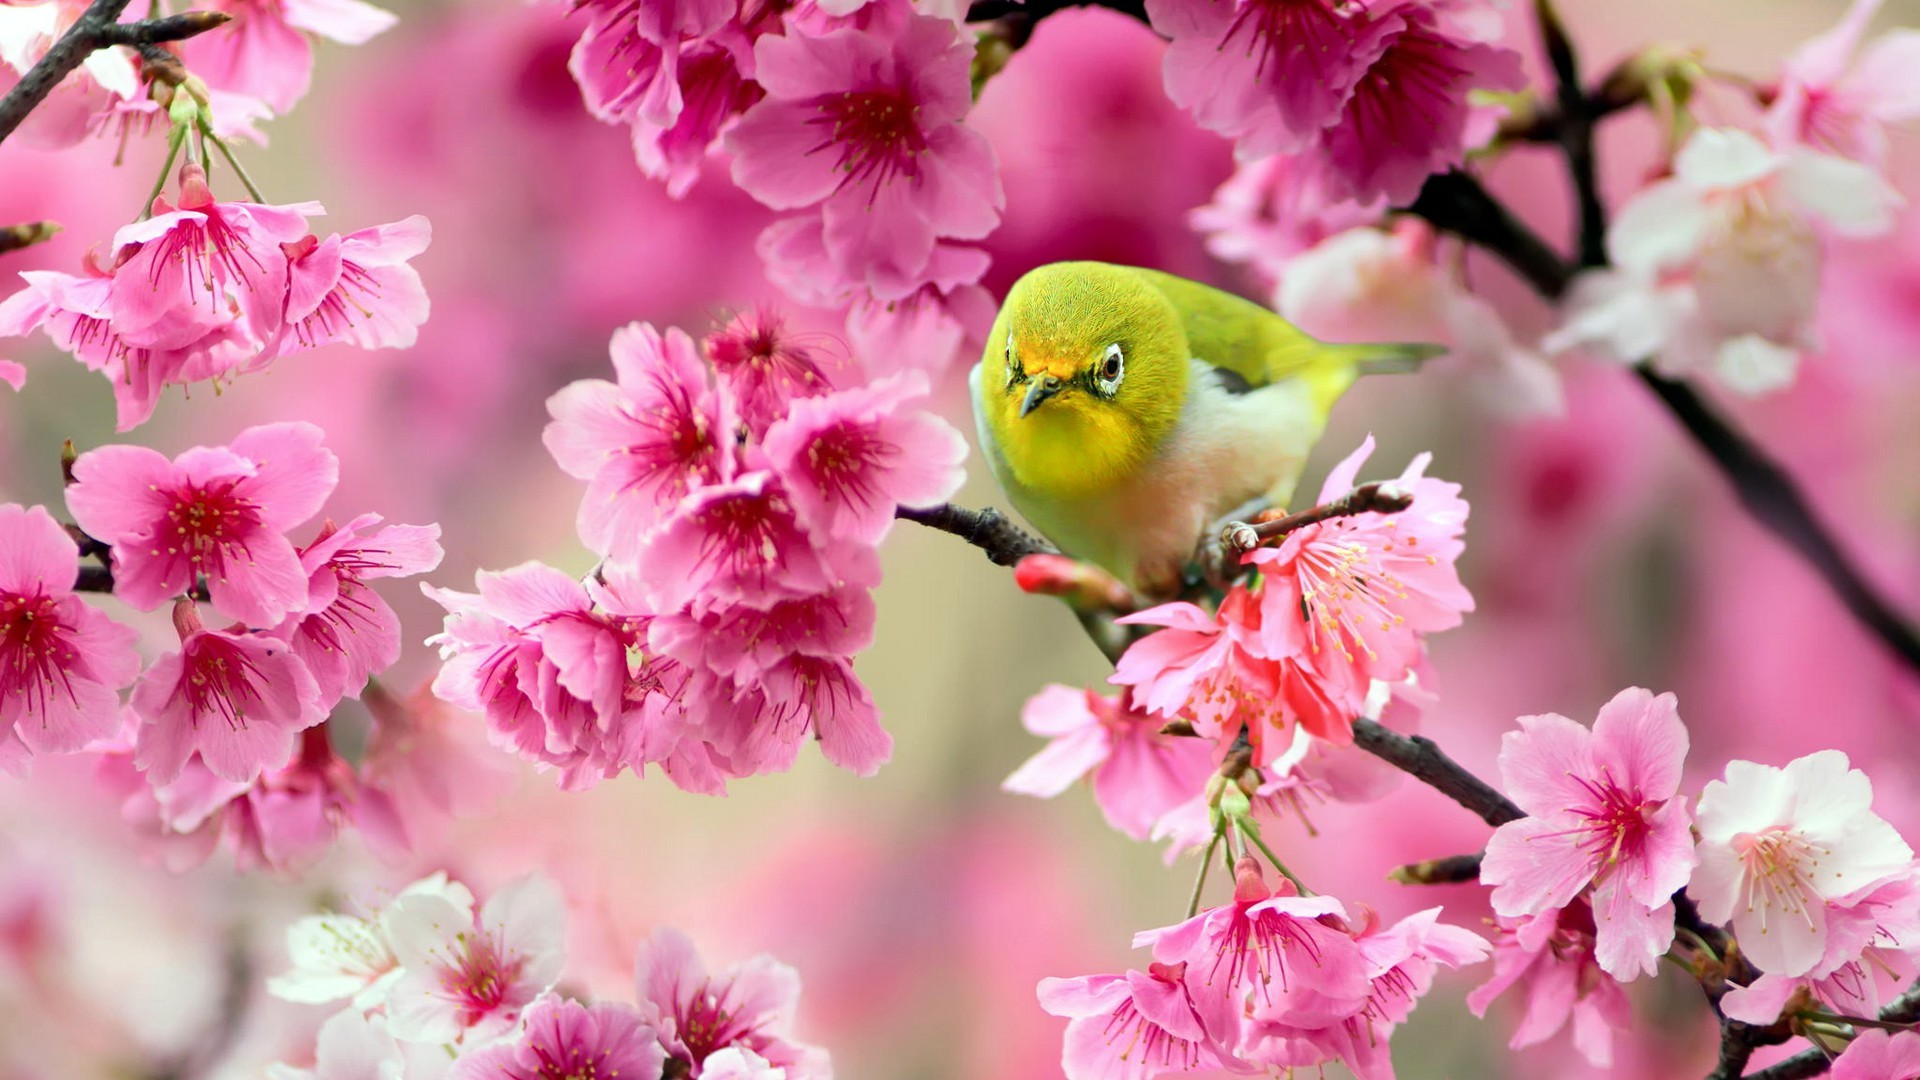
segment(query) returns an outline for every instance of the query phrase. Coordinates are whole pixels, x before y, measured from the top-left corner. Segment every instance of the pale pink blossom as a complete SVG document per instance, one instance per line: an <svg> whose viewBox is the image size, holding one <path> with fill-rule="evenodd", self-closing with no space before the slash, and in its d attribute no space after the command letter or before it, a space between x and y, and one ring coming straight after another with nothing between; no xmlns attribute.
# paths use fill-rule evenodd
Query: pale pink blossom
<svg viewBox="0 0 1920 1080"><path fill-rule="evenodd" d="M1277 152L1302 150L1339 116L1362 76L1377 61L1401 21L1396 17L1376 18L1374 5L1343 4L1333 0L1148 0L1147 12L1154 30L1171 39L1164 63L1165 86L1171 100L1192 112L1200 125L1236 141L1239 157L1248 161Z"/></svg>
<svg viewBox="0 0 1920 1080"><path fill-rule="evenodd" d="M393 986L387 1000L388 1025L396 1038L416 1042L478 1044L513 1029L524 1009L558 980L564 961L566 907L557 887L545 877L529 874L509 882L490 897L476 915L441 894L425 892L403 894L383 913L382 924L405 974Z"/></svg>
<svg viewBox="0 0 1920 1080"><path fill-rule="evenodd" d="M181 639L180 651L166 653L139 678L130 700L141 719L134 759L156 785L175 780L195 752L217 778L246 785L264 770L278 769L291 761L299 733L325 719L312 675L282 639L247 631L219 631L203 629L190 599L176 604L174 620Z"/></svg>
<svg viewBox="0 0 1920 1080"><path fill-rule="evenodd" d="M1268 283L1281 280L1294 259L1332 237L1380 222L1388 209L1382 198L1361 203L1336 198L1329 192L1325 171L1301 156L1276 154L1238 163L1233 175L1215 191L1211 202L1192 211L1188 218L1194 229L1206 237L1208 251L1224 261L1250 264ZM1373 337L1399 336L1418 341L1422 336L1385 333Z"/></svg>
<svg viewBox="0 0 1920 1080"><path fill-rule="evenodd" d="M269 341L280 325L288 283L287 259L280 246L307 236L307 217L325 213L319 204L311 202L281 206L214 200L201 167L190 164L180 169L178 209L156 198L153 216L122 227L114 234L115 266L109 297L113 329L130 344L174 348L226 319L230 306L236 307L255 341ZM199 324L176 330L172 319L191 313Z"/></svg>
<svg viewBox="0 0 1920 1080"><path fill-rule="evenodd" d="M427 218L415 215L398 222L365 228L343 236L332 234L324 242L311 234L283 247L287 262L288 288L280 333L263 357L344 342L363 349L412 347L429 311L429 301L419 274L408 262L426 250L432 236Z"/></svg>
<svg viewBox="0 0 1920 1080"><path fill-rule="evenodd" d="M270 627L308 603L308 575L285 532L315 515L337 482L338 459L321 445L325 433L310 423L290 422L248 428L224 447L195 447L169 460L150 448L115 444L82 453L72 466L75 482L65 493L71 514L86 533L111 545L116 596L147 611L190 589L204 576L214 609L249 626Z"/></svg>
<svg viewBox="0 0 1920 1080"><path fill-rule="evenodd" d="M887 298L901 297L920 285L938 239L980 239L996 226L1004 199L991 149L985 139L961 124L971 105L970 46L950 20L914 14L903 0L887 0L864 28L841 27L816 32L794 23L784 35L764 35L755 44L755 77L768 96L746 112L727 135L736 184L776 210L819 206L825 248L841 280Z"/></svg>
<svg viewBox="0 0 1920 1080"><path fill-rule="evenodd" d="M737 687L732 706L717 709L702 731L717 752L728 759L737 776L790 769L808 735L818 741L827 760L864 776L871 775L891 757L892 737L880 726L879 715L868 690L854 672L850 658L794 655L765 670L755 685Z"/></svg>
<svg viewBox="0 0 1920 1080"><path fill-rule="evenodd" d="M1447 347L1447 355L1422 370L1459 371L1490 410L1509 416L1560 413L1565 407L1558 374L1540 355L1516 342L1498 309L1465 287L1443 263L1432 226L1412 217L1397 220L1390 229L1358 227L1330 236L1272 269L1279 282L1274 309L1312 335L1326 341L1389 340L1438 343Z"/></svg>
<svg viewBox="0 0 1920 1080"><path fill-rule="evenodd" d="M1920 1033L1910 1030L1891 1032L1875 1029L1866 1029L1858 1032L1840 1055L1833 1060L1829 1073L1831 1080L1911 1080L1920 1075Z"/></svg>
<svg viewBox="0 0 1920 1080"><path fill-rule="evenodd" d="M1470 507L1459 495L1460 485L1424 476L1431 454L1420 454L1392 484L1413 497L1405 511L1339 516L1292 531L1276 547L1255 548L1242 559L1261 572L1264 654L1277 658L1306 655L1315 662L1352 664L1363 687L1370 678L1394 683L1408 677L1424 652L1424 635L1458 626L1465 612L1473 610L1473 599L1459 580L1456 563L1465 546L1461 538ZM1370 435L1359 448L1331 470L1319 495L1322 504L1348 495L1375 445Z"/></svg>
<svg viewBox="0 0 1920 1080"><path fill-rule="evenodd" d="M793 1034L801 979L793 969L767 956L758 956L726 970L710 975L687 936L672 928L660 928L637 951L635 974L642 1020L657 1031L668 1058L681 1063L695 1077L730 1047L753 1053L784 1072L784 1080L827 1080L833 1073L827 1051L799 1041Z"/></svg>
<svg viewBox="0 0 1920 1080"><path fill-rule="evenodd" d="M609 347L619 384L596 380L580 380L555 393L547 403L552 420L543 433L543 442L565 472L590 482L577 519L581 538L590 548L624 560L633 557L661 519L690 491L730 479L736 470L732 408L724 389L716 387L691 338L674 327L663 336L649 324L635 323L616 332Z"/></svg>
<svg viewBox="0 0 1920 1080"><path fill-rule="evenodd" d="M1472 91L1518 90L1527 85L1518 54L1498 43L1502 30L1499 18L1471 0L1400 0L1363 7L1385 32L1369 48L1377 51L1345 100L1339 117L1321 133L1320 145L1331 191L1362 203L1382 197L1398 207L1413 202L1428 176L1463 164L1466 152L1490 138L1497 112L1473 104Z"/></svg>
<svg viewBox="0 0 1920 1080"><path fill-rule="evenodd" d="M708 1057L700 1073L701 1080L786 1080L786 1070L774 1066L760 1055L738 1046L722 1048Z"/></svg>
<svg viewBox="0 0 1920 1080"><path fill-rule="evenodd" d="M1877 972L1901 970L1920 941L1920 875L1910 871L1878 883L1829 907L1826 948L1818 964L1802 977L1763 974L1748 987L1731 986L1720 1002L1723 1015L1760 1026L1771 1026L1802 993L1834 1014L1867 1017L1878 1015L1882 1004Z"/></svg>
<svg viewBox="0 0 1920 1080"><path fill-rule="evenodd" d="M383 924L384 908L375 908L365 917L333 912L302 917L287 927L286 940L291 969L266 979L268 993L285 1000L308 1004L320 1004L350 999L356 1011L381 1005L403 973ZM432 895L470 916L474 898L465 885L449 879L442 871L407 885L394 899L411 895Z"/></svg>
<svg viewBox="0 0 1920 1080"><path fill-rule="evenodd" d="M1866 165L1797 147L1777 152L1743 130L1707 128L1695 132L1674 160L1674 176L1645 188L1622 207L1608 231L1607 248L1615 268L1583 275L1566 302L1564 324L1542 342L1550 351L1586 347L1623 364L1649 361L1669 376L1708 373L1737 393L1762 394L1791 383L1801 351L1818 345L1814 324L1824 257L1822 230L1843 236L1872 236L1889 229L1899 196Z"/></svg>
<svg viewBox="0 0 1920 1080"><path fill-rule="evenodd" d="M1066 1080L1145 1080L1164 1075L1183 1075L1219 1069L1248 1072L1218 1036L1206 1030L1187 981L1187 964L1151 963L1146 971L1129 971L1124 974L1042 979L1036 988L1041 1006L1049 1014L1068 1018L1061 1061Z"/></svg>
<svg viewBox="0 0 1920 1080"><path fill-rule="evenodd" d="M527 1008L522 1032L459 1058L450 1075L453 1080L550 1080L557 1077L615 1080L622 1077L650 1080L660 1076L666 1057L656 1033L633 1006L608 1001L590 1005L547 994Z"/></svg>
<svg viewBox="0 0 1920 1080"><path fill-rule="evenodd" d="M845 367L845 360L829 353L829 338L789 330L783 317L773 308L762 308L735 316L724 327L708 335L702 344L707 358L729 390L741 420L756 437L787 413L790 402L820 395L833 391L835 372Z"/></svg>
<svg viewBox="0 0 1920 1080"><path fill-rule="evenodd" d="M1600 970L1596 960L1593 921L1584 902L1517 920L1500 917L1492 957L1494 971L1489 981L1468 994L1467 1003L1476 1016L1484 1016L1489 1003L1517 985L1525 989L1524 1013L1508 1045L1514 1050L1541 1043L1569 1025L1575 1049L1594 1067L1604 1069L1612 1064L1613 1034L1633 1029L1632 1009L1620 984Z"/></svg>
<svg viewBox="0 0 1920 1080"><path fill-rule="evenodd" d="M84 603L72 590L79 573L77 544L44 508L0 504L0 732L36 753L68 753L115 734L120 726L120 692L139 675L138 633Z"/></svg>
<svg viewBox="0 0 1920 1080"><path fill-rule="evenodd" d="M276 1062L266 1067L267 1080L405 1080L405 1059L400 1047L388 1032L384 1016L364 1015L357 1009L346 1009L329 1018L321 1027L317 1038L314 1067L310 1069L295 1068Z"/></svg>
<svg viewBox="0 0 1920 1080"><path fill-rule="evenodd" d="M1184 802L1201 796L1214 769L1206 741L1160 734L1165 721L1125 707L1125 695L1110 697L1071 687L1050 685L1028 700L1021 716L1027 731L1051 741L1003 782L1003 790L1045 798L1055 797L1081 778L1091 775L1094 798L1110 824L1135 839L1147 839L1159 819Z"/></svg>
<svg viewBox="0 0 1920 1080"><path fill-rule="evenodd" d="M1689 739L1673 696L1635 688L1621 691L1601 709L1591 731L1566 717L1551 714L1519 718L1520 730L1505 735L1499 760L1504 789L1529 816L1498 827L1488 844L1480 880L1492 887L1491 904L1498 914L1517 918L1564 907L1589 886L1596 927L1595 960L1612 976L1627 982L1641 974L1652 975L1673 941L1673 894L1686 885L1696 861L1685 800L1677 794Z"/></svg>
<svg viewBox="0 0 1920 1080"><path fill-rule="evenodd" d="M358 0L210 0L205 9L227 13L233 20L217 30L191 38L182 48L189 69L213 86L258 98L282 115L306 93L311 79L313 59L309 33L348 45L361 45L393 26L397 20L391 13Z"/></svg>
<svg viewBox="0 0 1920 1080"><path fill-rule="evenodd" d="M1817 150L1878 167L1884 162L1887 149L1886 125L1920 117L1920 31L1896 27L1861 48L1866 29L1880 9L1883 0L1856 0L1835 27L1803 44L1783 62L1782 73L1764 123L1777 148L1801 143Z"/></svg>
<svg viewBox="0 0 1920 1080"><path fill-rule="evenodd" d="M654 617L647 626L647 641L653 650L690 667L703 669L723 679L743 685L755 682L767 671L793 656L850 657L872 644L875 622L875 604L866 589L838 588L825 593L779 601L764 609L746 605L723 606L698 615L685 611Z"/></svg>
<svg viewBox="0 0 1920 1080"><path fill-rule="evenodd" d="M967 443L953 427L933 413L909 405L927 396L927 380L919 372L906 372L857 387L792 402L784 418L767 429L761 448L771 468L778 474L803 526L816 535L872 545L880 542L890 530L898 507L925 508L944 502L964 481Z"/></svg>
<svg viewBox="0 0 1920 1080"><path fill-rule="evenodd" d="M1697 814L1699 866L1688 889L1706 920L1731 924L1744 954L1763 972L1794 977L1813 971L1826 951L1833 908L1851 895L1910 868L1914 853L1888 822L1872 812L1872 782L1838 750L1826 750L1794 760L1784 769L1742 761L1730 762L1722 780L1709 781L1699 799Z"/></svg>
<svg viewBox="0 0 1920 1080"><path fill-rule="evenodd" d="M884 301L866 294L854 297L845 325L850 346L869 371L880 374L909 370L926 372L936 380L960 361L974 358L990 329L997 306L991 294L974 279L940 281L936 278L902 298Z"/></svg>
<svg viewBox="0 0 1920 1080"><path fill-rule="evenodd" d="M1183 965L1188 973L1186 987L1201 1023L1212 1036L1229 1046L1237 1041L1237 1026L1243 1016L1308 1028L1330 1025L1362 1010L1372 989L1366 959L1349 934L1334 924L1347 918L1346 908L1333 896L1304 897L1284 878L1278 890L1268 888L1256 860L1244 856L1237 862L1233 901L1204 911L1177 925L1136 933L1134 947L1152 947L1154 959L1164 965Z"/></svg>

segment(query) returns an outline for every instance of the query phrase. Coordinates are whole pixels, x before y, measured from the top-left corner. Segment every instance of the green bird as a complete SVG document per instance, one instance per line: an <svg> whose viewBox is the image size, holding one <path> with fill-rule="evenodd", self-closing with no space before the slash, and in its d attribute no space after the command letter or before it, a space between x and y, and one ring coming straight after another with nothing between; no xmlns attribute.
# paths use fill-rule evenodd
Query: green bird
<svg viewBox="0 0 1920 1080"><path fill-rule="evenodd" d="M1320 342L1268 309L1237 296L1163 272L1094 262L1062 262L1035 268L1013 285L994 323L983 357L971 374L972 395L982 452L1014 508L1066 554L1098 564L1145 596L1173 595L1204 531L1220 517L1262 495L1284 507L1333 405L1361 373L1410 370L1443 349L1427 344L1332 344Z"/></svg>

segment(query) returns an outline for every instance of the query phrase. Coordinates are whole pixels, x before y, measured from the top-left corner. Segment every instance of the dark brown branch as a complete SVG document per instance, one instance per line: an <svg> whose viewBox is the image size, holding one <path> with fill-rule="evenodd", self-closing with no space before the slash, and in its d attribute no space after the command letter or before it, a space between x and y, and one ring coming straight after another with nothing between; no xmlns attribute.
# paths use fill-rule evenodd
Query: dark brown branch
<svg viewBox="0 0 1920 1080"><path fill-rule="evenodd" d="M1746 1080L1803 1080L1826 1073L1830 1066L1830 1060L1825 1051L1816 1047L1748 1075ZM1920 1022L1920 982L1916 982L1911 988L1881 1010L1878 1018L1884 1022L1906 1024Z"/></svg>
<svg viewBox="0 0 1920 1080"><path fill-rule="evenodd" d="M80 566L76 582L73 586L74 590L80 592L111 593L115 582L109 566Z"/></svg>
<svg viewBox="0 0 1920 1080"><path fill-rule="evenodd" d="M1220 542L1231 553L1239 554L1284 536L1303 527L1333 518L1371 512L1388 513L1405 510L1413 503L1412 494L1389 482L1372 482L1356 487L1344 497L1298 512L1249 524L1231 521L1222 531Z"/></svg>
<svg viewBox="0 0 1920 1080"><path fill-rule="evenodd" d="M1635 369L1639 377L1680 421L1694 441L1716 462L1734 488L1738 500L1751 515L1803 557L1827 583L1851 614L1911 666L1920 670L1920 635L1876 592L1823 526L1797 486L1781 467L1719 416L1689 384L1662 376L1644 364Z"/></svg>
<svg viewBox="0 0 1920 1080"><path fill-rule="evenodd" d="M1600 266L1606 262L1605 237L1607 226L1606 211L1599 194L1593 136L1597 115L1593 98L1585 92L1581 80L1577 53L1551 0L1536 0L1535 8L1544 47L1555 76L1555 91L1561 117L1558 141L1574 187L1577 210L1576 241L1580 267Z"/></svg>
<svg viewBox="0 0 1920 1080"><path fill-rule="evenodd" d="M1430 176L1407 211L1484 249L1509 265L1541 295L1557 300L1572 281L1573 269L1565 259L1497 200L1472 176L1459 170Z"/></svg>
<svg viewBox="0 0 1920 1080"><path fill-rule="evenodd" d="M0 227L0 254L32 246L47 241L59 232L61 227L54 221L39 221L4 227Z"/></svg>
<svg viewBox="0 0 1920 1080"><path fill-rule="evenodd" d="M1062 10L1081 7L1103 7L1136 18L1144 23L1148 18L1144 0L1033 0L1029 3L1018 0L975 0L968 9L966 22L983 22L1011 18L1022 20L1029 25Z"/></svg>
<svg viewBox="0 0 1920 1080"><path fill-rule="evenodd" d="M952 534L979 548L997 565L1012 566L1028 555L1059 553L1052 545L1016 526L1003 514L992 508L974 510L956 506L950 503L923 510L901 507L896 510L897 517Z"/></svg>
<svg viewBox="0 0 1920 1080"><path fill-rule="evenodd" d="M1479 816L1490 825L1497 827L1525 816L1518 807L1497 790L1452 760L1431 740L1421 736L1404 736L1370 719L1358 718L1353 726L1356 745L1427 784Z"/></svg>
<svg viewBox="0 0 1920 1080"><path fill-rule="evenodd" d="M0 141L4 141L45 98L94 51L115 45L138 46L183 40L227 23L229 16L215 12L195 12L123 25L118 20L131 0L96 0L70 28L4 97L0 97Z"/></svg>

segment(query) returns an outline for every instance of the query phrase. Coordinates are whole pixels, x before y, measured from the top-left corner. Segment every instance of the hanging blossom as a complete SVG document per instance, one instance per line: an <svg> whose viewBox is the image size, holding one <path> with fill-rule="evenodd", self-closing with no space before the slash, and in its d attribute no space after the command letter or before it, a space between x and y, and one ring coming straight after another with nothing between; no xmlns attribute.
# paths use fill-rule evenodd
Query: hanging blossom
<svg viewBox="0 0 1920 1080"><path fill-rule="evenodd" d="M208 0L203 9L227 13L231 22L184 42L181 49L188 68L212 86L262 100L276 113L285 114L304 96L311 82L313 63L311 36L319 36L341 44L362 45L398 22L390 12L358 0Z"/></svg>
<svg viewBox="0 0 1920 1080"><path fill-rule="evenodd" d="M1282 153L1294 157L1291 166L1319 173L1312 183L1330 199L1364 204L1383 199L1402 206L1413 199L1427 176L1461 164L1466 150L1492 136L1495 111L1474 105L1469 96L1476 89L1519 89L1524 82L1517 54L1498 45L1500 19L1490 5L1469 0L1397 0L1363 5L1326 0L1232 0L1151 0L1146 9L1154 29L1172 40L1163 66L1168 94L1203 126L1235 140L1237 156L1246 163Z"/></svg>
<svg viewBox="0 0 1920 1080"><path fill-rule="evenodd" d="M1492 958L1494 972L1489 981L1468 994L1467 1002L1474 1015L1484 1017L1491 1002L1517 986L1524 990L1525 1012L1508 1045L1515 1050L1541 1043L1568 1027L1575 1049L1596 1069L1612 1066L1613 1033L1633 1030L1633 1010L1620 983L1600 970L1596 958L1595 926L1591 911L1583 900L1569 906L1518 919L1499 917Z"/></svg>
<svg viewBox="0 0 1920 1080"><path fill-rule="evenodd" d="M1215 769L1205 741L1160 734L1165 721L1127 707L1124 695L1110 697L1068 686L1048 686L1026 702L1021 722L1031 734L1052 740L1003 782L1002 790L1045 798L1057 796L1081 778L1091 776L1095 799L1110 824L1135 839L1147 839L1162 816L1200 794Z"/></svg>
<svg viewBox="0 0 1920 1080"><path fill-rule="evenodd" d="M1478 935L1439 923L1437 907L1385 928L1370 913L1350 922L1345 905L1332 897L1302 897L1289 880L1269 890L1256 861L1245 856L1237 863L1234 899L1175 926L1136 934L1135 947L1152 947L1154 960L1145 972L1041 980L1038 993L1045 1011L1070 1018L1063 1045L1063 1068L1069 1080L1099 1080L1225 1070L1241 1073L1315 1069L1337 1061L1365 1080L1392 1077L1388 1045L1393 1029L1409 1017L1417 999L1430 989L1437 967L1470 964L1486 958L1488 946Z"/></svg>
<svg viewBox="0 0 1920 1080"><path fill-rule="evenodd" d="M572 787L656 762L683 788L717 793L726 779L788 768L810 736L833 762L867 775L888 758L892 744L851 661L872 639L873 606L866 592L879 581L875 550L899 506L936 506L960 484L966 445L955 431L917 405L928 393L923 377L910 373L865 384L854 366L832 362L764 310L735 320L698 346L685 333L636 324L615 334L612 351L619 382L577 382L551 397L545 443L565 470L589 483L579 516L580 537L607 560L586 586L539 565L481 577L479 595L431 591L450 611L445 633L435 639L447 660L434 687L448 701L486 711L496 743L560 769Z"/></svg>
<svg viewBox="0 0 1920 1080"><path fill-rule="evenodd" d="M1874 885L1912 870L1913 852L1890 824L1872 812L1872 782L1838 750L1825 750L1795 760L1783 769L1742 761L1730 762L1722 779L1708 782L1700 797L1696 818L1699 865L1688 891L1710 922L1730 922L1745 954L1762 972L1792 977L1813 971L1825 955L1836 917Z"/></svg>
<svg viewBox="0 0 1920 1080"><path fill-rule="evenodd" d="M1605 972L1622 981L1653 974L1673 940L1674 894L1686 884L1696 862L1685 801L1678 793L1688 738L1673 696L1635 688L1622 691L1602 708L1591 730L1559 715L1521 717L1519 731L1504 736L1500 758L1503 787L1529 816L1498 827L1488 844L1480 880L1492 887L1491 902L1496 914L1509 917L1534 916L1565 906L1588 888L1596 925L1595 958Z"/></svg>
<svg viewBox="0 0 1920 1080"><path fill-rule="evenodd" d="M0 765L17 766L31 753L67 753L116 734L120 723L120 691L133 682L140 671L136 632L84 603L72 590L79 573L77 544L43 507L0 504Z"/></svg>
<svg viewBox="0 0 1920 1080"><path fill-rule="evenodd" d="M150 418L165 388L208 382L217 389L235 377L264 369L277 354L342 341L365 347L406 347L427 315L427 302L417 274L405 262L427 246L427 222L418 217L321 241L307 233L306 218L323 212L318 203L273 205L215 200L200 166L189 163L180 170L178 208L157 197L151 217L123 227L115 234L111 266L101 267L89 258L81 275L23 270L24 288L0 301L0 336L24 336L37 329L87 367L105 375L114 387L119 431L129 430Z"/></svg>
<svg viewBox="0 0 1920 1080"><path fill-rule="evenodd" d="M1805 43L1785 59L1765 120L1766 131L1775 148L1785 150L1798 145L1883 169L1887 150L1887 125L1920 118L1920 32L1906 28L1892 29L1861 48L1865 31L1882 6L1882 0L1856 0L1838 25Z"/></svg>
<svg viewBox="0 0 1920 1080"><path fill-rule="evenodd" d="M1668 376L1709 374L1733 391L1757 396L1791 384L1802 352L1820 347L1814 326L1824 254L1822 232L1849 237L1877 236L1891 227L1898 195L1867 165L1800 147L1774 151L1744 130L1706 128L1695 133L1674 159L1674 175L1641 191L1622 208L1608 230L1607 249L1614 268L1584 274L1570 295L1563 325L1542 342L1551 351L1585 347L1622 364L1648 361Z"/></svg>

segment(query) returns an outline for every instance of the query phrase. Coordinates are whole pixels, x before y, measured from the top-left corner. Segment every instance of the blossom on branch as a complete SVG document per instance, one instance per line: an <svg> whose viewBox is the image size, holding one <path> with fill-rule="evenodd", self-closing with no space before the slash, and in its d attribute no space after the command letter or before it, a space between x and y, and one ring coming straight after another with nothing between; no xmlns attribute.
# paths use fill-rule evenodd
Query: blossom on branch
<svg viewBox="0 0 1920 1080"><path fill-rule="evenodd" d="M230 15L230 23L186 41L182 51L191 70L215 87L263 100L275 113L286 114L309 88L313 64L311 34L349 45L361 45L396 24L395 15L360 0L208 0L202 7Z"/></svg>
<svg viewBox="0 0 1920 1080"><path fill-rule="evenodd" d="M662 928L638 948L635 976L642 1019L657 1032L667 1057L696 1077L711 1075L706 1070L718 1064L743 1073L750 1054L785 1072L784 1080L830 1080L833 1068L825 1050L799 1041L792 1032L800 989L799 975L791 968L763 954L718 973L709 973L688 938L676 929Z"/></svg>
<svg viewBox="0 0 1920 1080"><path fill-rule="evenodd" d="M1022 712L1022 723L1030 733L1052 740L1004 781L1002 790L1045 798L1056 796L1082 778L1090 775L1095 799L1110 825L1136 839L1148 839L1161 817L1200 795L1214 769L1206 741L1160 734L1165 721L1126 706L1126 694L1110 697L1071 687L1050 685L1031 697Z"/></svg>

